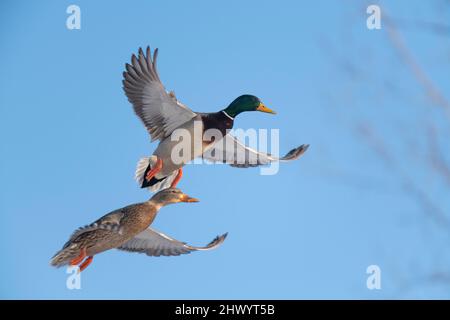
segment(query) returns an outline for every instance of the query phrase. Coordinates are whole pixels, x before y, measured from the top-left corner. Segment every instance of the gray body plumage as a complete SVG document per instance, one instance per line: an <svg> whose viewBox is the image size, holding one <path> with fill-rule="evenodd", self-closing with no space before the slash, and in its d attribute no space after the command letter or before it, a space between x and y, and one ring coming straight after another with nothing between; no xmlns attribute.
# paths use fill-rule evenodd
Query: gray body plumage
<svg viewBox="0 0 450 320"><path fill-rule="evenodd" d="M144 180L143 176L147 167L153 168L152 164L156 162L156 157L160 158L163 162L162 170L156 174L155 178L161 181L149 187L154 192L170 186L170 182L174 180L178 170L188 162L200 156L213 162L225 163L235 167L245 168L263 165L276 161L288 161L296 159L307 149L308 145L302 145L292 150L285 156L280 158L269 154L248 148L228 133L223 139L216 141L212 144L204 143L202 137L194 133L194 125L196 121L202 123L202 113L196 113L177 100L173 92L167 92L162 83L157 71L156 64L158 49L154 51L153 58L149 46L145 52L140 48L137 58L133 53L130 64L126 64L126 70L123 74L123 87L126 95L133 106L134 111L142 121L150 135L152 141L159 140L160 142L153 154L154 157L144 158L140 160L136 169L135 178L141 186ZM171 140L171 135L177 129L186 129L191 136L191 152L181 161L173 161L172 155L173 149L179 142ZM199 132L203 136L203 129Z"/></svg>

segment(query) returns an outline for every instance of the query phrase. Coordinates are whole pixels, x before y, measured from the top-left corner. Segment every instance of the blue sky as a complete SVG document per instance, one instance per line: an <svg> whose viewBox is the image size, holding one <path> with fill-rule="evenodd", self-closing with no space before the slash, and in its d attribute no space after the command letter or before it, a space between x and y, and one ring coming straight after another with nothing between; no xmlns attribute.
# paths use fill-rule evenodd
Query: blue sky
<svg viewBox="0 0 450 320"><path fill-rule="evenodd" d="M405 181L413 181L427 192L429 199L445 211L450 208L449 188L441 177L427 170L422 157L427 154L424 124L434 123L444 160L450 161L450 149L444 139L450 132L444 109L430 102L423 87L390 41L384 24L381 30L369 31L366 27L366 2L316 1L228 1L220 3L208 1L94 1L2 1L0 8L1 59L0 96L1 141L0 246L3 257L0 267L0 298L67 299L203 299L400 298L449 298L448 283L428 281L427 275L449 270L448 233L427 218L427 211L405 191ZM137 186L133 178L136 161L155 148L121 89L122 72L132 53L144 46L159 47L159 72L164 85L195 111L218 111L244 92L255 94L279 114L246 113L237 117L236 128L280 128L281 152L303 143L311 144L309 151L298 161L282 165L276 176L260 176L258 169L236 169L226 166L186 166L179 188L202 201L197 204L179 204L162 209L153 226L177 239L203 246L218 234L229 231L229 236L220 249L177 257L155 258L113 250L96 256L92 265L82 275L82 290L67 290L65 270L50 268L49 259L64 243L73 230L117 208L148 199L152 195ZM448 2L402 1L375 2L397 19L404 40L418 62L445 98L450 99L449 66L450 38L418 28L416 21L449 22ZM368 124L393 153L396 165L381 158L357 133ZM374 263L382 269L382 290L366 289L366 268ZM81 7L81 30L68 30L65 25L67 5L75 4Z"/></svg>

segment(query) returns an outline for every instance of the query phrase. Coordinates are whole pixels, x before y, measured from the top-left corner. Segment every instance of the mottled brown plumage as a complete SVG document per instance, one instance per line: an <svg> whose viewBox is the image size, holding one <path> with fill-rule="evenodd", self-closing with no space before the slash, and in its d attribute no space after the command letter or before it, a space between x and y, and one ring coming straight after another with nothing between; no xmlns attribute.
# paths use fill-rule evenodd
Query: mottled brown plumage
<svg viewBox="0 0 450 320"><path fill-rule="evenodd" d="M216 247L224 241L226 234L218 237L205 247L193 247L169 237L149 227L154 220L160 208L171 203L186 202L197 202L197 199L189 197L178 189L165 189L154 195L149 201L132 205L110 212L93 223L77 230L73 233L69 240L57 254L52 258L51 265L58 267L69 264L74 265L79 264L86 256L87 258L80 266L81 271L91 262L94 255L110 249L117 248L122 250L145 253L152 256L169 255L177 255L197 250L208 250Z"/></svg>

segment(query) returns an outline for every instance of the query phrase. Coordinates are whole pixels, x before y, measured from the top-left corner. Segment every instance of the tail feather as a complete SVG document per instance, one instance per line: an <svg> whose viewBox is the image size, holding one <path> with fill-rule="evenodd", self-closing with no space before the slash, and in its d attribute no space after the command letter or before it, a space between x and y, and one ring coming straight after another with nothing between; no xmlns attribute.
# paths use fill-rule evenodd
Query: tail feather
<svg viewBox="0 0 450 320"><path fill-rule="evenodd" d="M73 244L66 246L55 254L52 258L50 262L51 265L55 267L61 267L65 265L68 265L70 261L79 256L80 250L76 244Z"/></svg>
<svg viewBox="0 0 450 320"><path fill-rule="evenodd" d="M172 183L175 179L178 173L178 170L174 171L171 175L161 178L163 179L158 179L154 178L147 182L144 178L147 172L152 169L152 167L156 164L157 158L155 155L150 157L144 157L139 160L136 168L135 175L135 179L142 188L146 188L154 192L164 189L169 188Z"/></svg>
<svg viewBox="0 0 450 320"><path fill-rule="evenodd" d="M142 158L138 161L135 173L135 179L142 187L144 180L145 174L147 170L148 167L151 166L150 167L156 163L156 158L157 157L154 156L150 157L144 157Z"/></svg>

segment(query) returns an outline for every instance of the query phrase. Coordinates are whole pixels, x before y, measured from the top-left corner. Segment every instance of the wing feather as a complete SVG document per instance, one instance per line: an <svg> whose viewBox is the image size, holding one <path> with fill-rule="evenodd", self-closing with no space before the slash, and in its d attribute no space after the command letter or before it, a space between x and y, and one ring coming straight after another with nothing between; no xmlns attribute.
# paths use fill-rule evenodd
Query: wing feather
<svg viewBox="0 0 450 320"><path fill-rule="evenodd" d="M142 121L150 134L152 141L157 140L161 140L167 137L179 126L196 116L194 112L184 105L178 102L176 98L167 93L159 77L156 66L156 61L158 53L158 49L155 50L152 57L150 48L147 46L146 55L140 47L137 56L133 54L131 57L131 64L125 64L125 72L123 72L123 88L128 99L132 103L134 111Z"/></svg>
<svg viewBox="0 0 450 320"><path fill-rule="evenodd" d="M207 245L203 247L195 247L174 239L152 228L148 228L118 248L120 250L135 252L144 253L150 256L176 256L182 254L187 254L193 251L201 251L214 249L221 245L226 238L227 233L217 237Z"/></svg>
<svg viewBox="0 0 450 320"><path fill-rule="evenodd" d="M305 144L291 150L283 157L277 157L270 154L258 151L244 145L235 137L228 133L224 138L218 141L208 150L203 155L204 158L212 162L219 162L231 165L230 166L242 168L254 167L271 163L277 161L289 161L297 159L299 157L308 149L309 145Z"/></svg>
<svg viewBox="0 0 450 320"><path fill-rule="evenodd" d="M124 216L124 212L121 209L114 211L105 215L94 222L88 225L79 228L73 232L71 236L69 241L63 246L66 247L71 244L71 241L75 239L84 233L92 231L101 229L103 230L107 230L121 234L122 230L121 221Z"/></svg>

